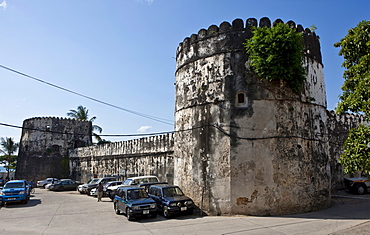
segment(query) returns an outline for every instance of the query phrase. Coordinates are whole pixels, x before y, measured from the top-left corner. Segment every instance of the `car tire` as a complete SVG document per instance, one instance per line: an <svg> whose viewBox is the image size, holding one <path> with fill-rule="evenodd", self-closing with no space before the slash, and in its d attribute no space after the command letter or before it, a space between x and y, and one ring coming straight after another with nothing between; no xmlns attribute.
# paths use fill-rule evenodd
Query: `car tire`
<svg viewBox="0 0 370 235"><path fill-rule="evenodd" d="M45 189L46 188L46 184L45 183L42 187Z"/></svg>
<svg viewBox="0 0 370 235"><path fill-rule="evenodd" d="M22 201L23 204L27 204L29 199L28 196L26 199Z"/></svg>
<svg viewBox="0 0 370 235"><path fill-rule="evenodd" d="M118 207L116 202L115 204L114 202L114 209L116 214L119 215L121 214L121 212Z"/></svg>
<svg viewBox="0 0 370 235"><path fill-rule="evenodd" d="M3 207L5 206L5 202L3 201L1 201L0 206Z"/></svg>
<svg viewBox="0 0 370 235"><path fill-rule="evenodd" d="M193 213L193 209L189 209L187 212L188 215L192 215Z"/></svg>
<svg viewBox="0 0 370 235"><path fill-rule="evenodd" d="M169 207L165 206L163 208L163 216L166 218L170 218L171 217L169 211L168 212L168 208Z"/></svg>
<svg viewBox="0 0 370 235"><path fill-rule="evenodd" d="M129 213L129 208L126 208L126 216L128 221L132 221L133 220L133 216Z"/></svg>
<svg viewBox="0 0 370 235"><path fill-rule="evenodd" d="M364 185L360 184L356 186L356 193L360 195L362 195L366 193L367 191L366 187Z"/></svg>

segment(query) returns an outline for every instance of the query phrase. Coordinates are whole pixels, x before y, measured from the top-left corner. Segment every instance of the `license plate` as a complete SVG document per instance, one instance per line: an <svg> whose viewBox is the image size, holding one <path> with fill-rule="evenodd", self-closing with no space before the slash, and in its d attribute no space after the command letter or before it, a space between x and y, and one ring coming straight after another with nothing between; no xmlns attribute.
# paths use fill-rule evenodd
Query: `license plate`
<svg viewBox="0 0 370 235"><path fill-rule="evenodd" d="M17 200L17 198L8 198L8 200Z"/></svg>
<svg viewBox="0 0 370 235"><path fill-rule="evenodd" d="M187 209L187 207L181 207L181 211L186 211Z"/></svg>
<svg viewBox="0 0 370 235"><path fill-rule="evenodd" d="M145 210L144 209L143 214L149 214L149 210Z"/></svg>

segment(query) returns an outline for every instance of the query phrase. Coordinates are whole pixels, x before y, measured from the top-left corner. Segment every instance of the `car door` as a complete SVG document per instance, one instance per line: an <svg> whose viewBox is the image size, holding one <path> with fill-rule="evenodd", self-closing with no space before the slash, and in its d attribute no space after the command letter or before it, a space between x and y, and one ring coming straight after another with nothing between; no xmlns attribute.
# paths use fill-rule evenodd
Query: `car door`
<svg viewBox="0 0 370 235"><path fill-rule="evenodd" d="M120 211L124 211L125 213L126 207L126 191L122 189L119 189L119 190L117 194L118 198L117 203L117 207L118 207Z"/></svg>
<svg viewBox="0 0 370 235"><path fill-rule="evenodd" d="M155 201L157 205L160 210L162 209L161 194L161 190L158 188L150 188L149 193L150 197Z"/></svg>

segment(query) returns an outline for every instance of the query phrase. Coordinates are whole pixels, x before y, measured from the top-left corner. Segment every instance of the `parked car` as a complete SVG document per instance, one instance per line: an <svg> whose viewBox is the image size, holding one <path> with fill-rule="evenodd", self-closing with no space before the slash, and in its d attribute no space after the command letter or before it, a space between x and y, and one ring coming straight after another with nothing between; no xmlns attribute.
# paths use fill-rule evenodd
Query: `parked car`
<svg viewBox="0 0 370 235"><path fill-rule="evenodd" d="M88 183L79 185L77 188L77 192L78 191L82 194L86 194L86 191L88 187L87 185L91 184L95 184L99 179L100 178L95 178L91 179Z"/></svg>
<svg viewBox="0 0 370 235"><path fill-rule="evenodd" d="M103 185L103 196L109 196L111 192L112 192L110 188L114 186L118 186L117 187L122 185L123 183L123 181L110 181ZM98 189L94 188L90 190L90 196L95 196L96 198L97 194L97 190Z"/></svg>
<svg viewBox="0 0 370 235"><path fill-rule="evenodd" d="M154 218L157 216L157 206L154 200L149 197L144 188L137 187L133 186L122 186L117 189L117 193L114 199L114 209L116 214L121 214L122 211L126 216L129 221L130 221L137 217L144 216L150 216Z"/></svg>
<svg viewBox="0 0 370 235"><path fill-rule="evenodd" d="M359 194L361 195L366 193L370 191L370 180L366 177L358 177L356 178L344 178L344 182L346 187L350 192Z"/></svg>
<svg viewBox="0 0 370 235"><path fill-rule="evenodd" d="M137 176L139 177L134 177L128 178L124 181L123 185L136 185L140 184L145 183L159 182L159 179L155 176Z"/></svg>
<svg viewBox="0 0 370 235"><path fill-rule="evenodd" d="M177 186L165 184L158 184L156 185L151 185L149 188L149 196L154 199L157 204L159 210L163 213L164 217L169 218L173 215L183 213L192 214L195 206L192 200L183 193L181 189Z"/></svg>
<svg viewBox="0 0 370 235"><path fill-rule="evenodd" d="M145 183L158 183L159 181L159 179L155 176L137 176L139 177L134 177L128 178L123 182L122 186L139 185ZM115 186L111 186L110 188L110 192L108 196L113 202L114 197L116 193L117 188L121 186L119 185Z"/></svg>
<svg viewBox="0 0 370 235"><path fill-rule="evenodd" d="M86 184L85 184L78 186L78 191L82 194L84 193L90 196L90 190L97 187L96 186L100 183L104 184L103 185L108 182L112 181L116 181L116 177L106 177L102 178L97 178L92 180Z"/></svg>
<svg viewBox="0 0 370 235"><path fill-rule="evenodd" d="M37 187L41 187L45 188L47 184L55 183L59 181L59 179L55 178L47 178L47 179L39 181L37 181Z"/></svg>
<svg viewBox="0 0 370 235"><path fill-rule="evenodd" d="M6 183L3 188L0 192L1 202L0 202L2 207L5 203L10 202L21 202L25 204L29 201L30 195L30 188L28 182L25 180L11 180Z"/></svg>
<svg viewBox="0 0 370 235"><path fill-rule="evenodd" d="M81 184L77 182L70 179L62 179L57 183L52 184L49 186L49 190L54 191L74 190Z"/></svg>

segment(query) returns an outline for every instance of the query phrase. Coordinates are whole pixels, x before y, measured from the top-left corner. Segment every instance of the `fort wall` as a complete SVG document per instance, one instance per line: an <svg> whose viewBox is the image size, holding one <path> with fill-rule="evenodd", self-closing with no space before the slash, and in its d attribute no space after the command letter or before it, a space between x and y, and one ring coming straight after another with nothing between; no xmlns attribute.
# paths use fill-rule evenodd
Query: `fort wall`
<svg viewBox="0 0 370 235"><path fill-rule="evenodd" d="M305 212L329 206L330 202L330 173L328 143L319 138L320 134L327 133L326 99L325 86L319 40L316 34L291 21L286 23L304 35L304 66L306 70L306 81L302 92L298 94L293 92L282 83L268 82L255 76L248 65L248 57L242 44L252 36L251 26L271 27L283 21L277 20L272 24L268 18L262 18L257 26L257 19L247 19L245 24L240 18L230 23L224 22L218 26L212 25L207 30L203 29L183 41L177 49L175 123L175 182L187 191L203 211L212 215L235 214L271 215Z"/></svg>
<svg viewBox="0 0 370 235"><path fill-rule="evenodd" d="M86 183L89 179L94 178L108 176L116 176L118 179L123 180L129 177L147 175L156 175L162 181L173 183L173 148L174 142L172 133L169 134L154 136L138 139L113 143L109 143L100 145L71 149L69 153L70 163L70 175L74 178Z"/></svg>
<svg viewBox="0 0 370 235"><path fill-rule="evenodd" d="M20 179L34 180L34 181L43 179L47 177L69 178L69 166L68 151L72 148L84 146L88 146L92 144L91 134L92 126L91 122L67 118L47 117L40 118L34 118L26 119L23 123L22 132L17 163L16 177Z"/></svg>

